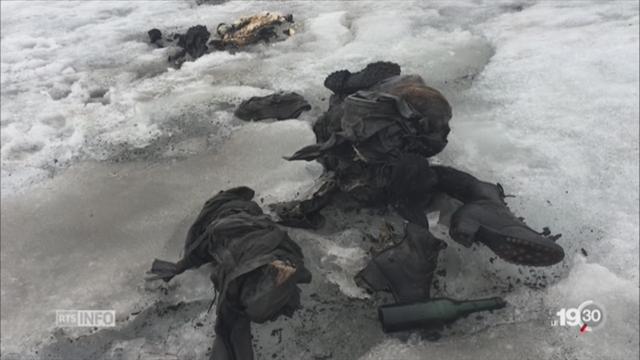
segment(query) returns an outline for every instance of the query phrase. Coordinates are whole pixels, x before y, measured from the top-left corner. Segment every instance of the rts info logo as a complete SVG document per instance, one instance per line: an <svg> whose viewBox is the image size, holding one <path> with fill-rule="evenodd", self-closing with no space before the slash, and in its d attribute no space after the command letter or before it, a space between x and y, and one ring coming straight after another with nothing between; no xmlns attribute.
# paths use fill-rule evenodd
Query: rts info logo
<svg viewBox="0 0 640 360"><path fill-rule="evenodd" d="M56 310L56 327L114 327L116 322L115 310Z"/></svg>

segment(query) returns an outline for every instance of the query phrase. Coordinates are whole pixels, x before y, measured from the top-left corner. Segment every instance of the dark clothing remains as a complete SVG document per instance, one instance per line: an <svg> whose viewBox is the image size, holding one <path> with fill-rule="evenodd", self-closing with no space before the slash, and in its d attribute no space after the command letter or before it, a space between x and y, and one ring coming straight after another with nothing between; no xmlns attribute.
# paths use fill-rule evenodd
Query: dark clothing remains
<svg viewBox="0 0 640 360"><path fill-rule="evenodd" d="M206 54L209 50L207 43L211 34L205 26L201 25L196 25L188 29L186 33L182 34L178 33L174 33L164 37L159 29L152 29L148 31L149 39L150 43L155 45L160 48L167 47L175 47L168 57L168 61L178 68L187 60L194 60Z"/></svg>
<svg viewBox="0 0 640 360"><path fill-rule="evenodd" d="M210 33L205 26L201 25L197 25L192 27L187 30L186 34L179 36L178 42L178 46L183 48L186 52L188 54L194 59L198 58L206 53L208 49L207 44L208 39L209 41Z"/></svg>
<svg viewBox="0 0 640 360"><path fill-rule="evenodd" d="M148 34L150 43L155 43L160 40L161 40L162 36L162 34L160 30L155 28L150 30L149 29Z"/></svg>
<svg viewBox="0 0 640 360"><path fill-rule="evenodd" d="M404 238L397 243L376 254L363 270L356 275L356 282L374 291L387 291L392 293L397 303L408 303L420 301L430 298L430 289L437 266L439 251L446 248L446 244L432 235L426 228L410 222L406 224Z"/></svg>
<svg viewBox="0 0 640 360"><path fill-rule="evenodd" d="M160 29L152 29L147 32L150 43L160 48L178 46L169 56L168 61L178 68L186 61L192 61L214 50L228 50L233 52L257 43L286 39L295 33L293 26L293 16L267 12L260 14L242 18L231 24L220 23L216 29L216 38L210 40L211 34L205 25L198 25L190 27L185 34L175 33L163 38Z"/></svg>
<svg viewBox="0 0 640 360"><path fill-rule="evenodd" d="M330 137L324 142L307 146L293 154L288 160L313 160L329 153L334 156L340 156L351 161L355 159L370 163L384 161L400 154L404 148L411 146L412 136L417 134L417 130L411 127L410 122L417 121L420 116L411 106L398 97L388 94L364 91L360 91L346 98L341 119L340 131L332 133ZM347 154L343 154L342 144L350 144L351 150Z"/></svg>
<svg viewBox="0 0 640 360"><path fill-rule="evenodd" d="M326 141L304 147L287 159L292 160L319 160L327 170L335 173L334 179L339 190L368 205L393 202L406 210L400 212L405 216L407 208L414 205L402 203L405 199L414 202L416 194L429 194L435 177L429 169L428 161L424 156L416 155L425 143L421 129L422 115L403 99L394 95L378 92L360 91L347 97L341 107L340 131L333 131ZM409 196L400 192L414 193Z"/></svg>
<svg viewBox="0 0 640 360"><path fill-rule="evenodd" d="M221 192L206 202L201 212L189 231L186 239L183 258L175 264L159 260L155 260L150 272L167 281L183 271L209 263L213 266L211 279L219 293L217 305L216 336L211 357L218 360L253 360L250 327L250 321L261 323L283 315L291 316L300 305L298 284L311 282L311 273L304 267L302 251L289 236L264 214L259 206L252 200L254 193L249 187L239 187Z"/></svg>
<svg viewBox="0 0 640 360"><path fill-rule="evenodd" d="M302 96L294 92L288 93L277 93L261 97L253 97L242 102L235 111L234 115L242 120L249 121L261 120L270 118L280 120L297 118L302 112L310 110L311 106Z"/></svg>
<svg viewBox="0 0 640 360"><path fill-rule="evenodd" d="M217 27L216 31L219 38L211 41L210 45L219 50L232 50L241 49L247 46L261 42L280 41L287 38L295 33L293 26L293 15L270 12L266 12L255 15L241 18L231 24L220 23Z"/></svg>
<svg viewBox="0 0 640 360"><path fill-rule="evenodd" d="M327 77L324 82L324 86L337 95L348 95L363 89L371 87L383 80L390 77L400 75L401 71L399 64L388 62L376 62L367 65L363 70L353 73L347 70L342 70L334 72Z"/></svg>
<svg viewBox="0 0 640 360"><path fill-rule="evenodd" d="M313 129L316 135L316 144L306 146L292 155L288 160L318 160L325 169L324 177L334 185L336 189L366 206L391 206L405 219L428 230L428 225L424 211L433 195L442 192L463 202L463 206L454 213L451 219L450 234L454 240L466 246L476 242L484 243L505 261L532 266L545 266L554 264L564 259L564 251L555 241L558 237L534 231L510 211L503 200L504 196L501 186L481 181L467 173L443 166L430 166L428 159L443 150L446 145L452 111L450 105L441 93L425 84L419 75L399 75L399 66L377 61L356 73L343 70L329 74L324 85L335 93L330 97L330 107L315 123ZM314 193L311 199L272 206L284 224L322 225L321 205L330 203L331 192Z"/></svg>

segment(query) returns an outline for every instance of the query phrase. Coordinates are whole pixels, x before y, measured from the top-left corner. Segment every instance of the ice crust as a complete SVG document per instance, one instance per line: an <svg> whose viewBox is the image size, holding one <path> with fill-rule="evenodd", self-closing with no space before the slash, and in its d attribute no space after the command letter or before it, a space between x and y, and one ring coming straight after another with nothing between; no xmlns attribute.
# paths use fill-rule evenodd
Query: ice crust
<svg viewBox="0 0 640 360"><path fill-rule="evenodd" d="M385 337L375 319L375 306L390 299L366 294L351 279L367 260L370 244L365 238L377 235L383 220L376 213L330 217L330 229L320 235L294 229L291 236L302 245L315 279L303 292L304 310L292 318L254 327L257 358L307 359L332 357L336 359L629 359L638 358L639 108L638 2L578 2L237 2L197 6L192 2L11 2L2 2L1 84L2 176L1 328L3 359L54 358L136 359L140 355L171 359L201 359L212 342L213 313L206 314L212 292L206 269L190 272L166 286L146 287L142 278L153 257L177 258L187 228L206 198L221 189L243 184L255 188L261 204L305 196L322 170L317 163L287 162L280 158L315 140L309 124L326 108L329 92L320 86L328 73L343 68L355 70L374 60L398 61L404 72L420 74L451 101L454 113L449 145L434 161L466 170L484 180L503 183L512 209L537 230L545 226L564 235L559 241L568 253L563 264L543 269L518 267L496 260L486 247L464 248L449 240L446 227L431 213L432 232L450 244L441 254L435 295L459 298L504 295L510 304L505 310L458 322L437 343L424 340L417 334ZM299 30L290 40L233 54L216 51L178 69L167 69L167 51L146 44L146 31L155 26L165 33L204 23L208 28L262 10L293 12ZM245 98L280 90L297 91L314 106L298 120L245 124L232 117L233 107ZM119 327L113 330L54 330L54 310L69 308L109 308L118 311ZM575 328L551 327L552 315L562 307L576 307L584 300L594 300L608 312L604 329L581 336Z"/></svg>

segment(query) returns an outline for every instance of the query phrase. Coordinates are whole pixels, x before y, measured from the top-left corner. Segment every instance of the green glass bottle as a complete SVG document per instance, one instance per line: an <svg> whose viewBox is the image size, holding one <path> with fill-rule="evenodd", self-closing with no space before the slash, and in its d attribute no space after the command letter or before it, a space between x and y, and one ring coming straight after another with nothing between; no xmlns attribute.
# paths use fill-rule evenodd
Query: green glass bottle
<svg viewBox="0 0 640 360"><path fill-rule="evenodd" d="M407 304L390 304L379 307L378 314L384 332L404 331L418 328L431 329L439 328L460 318L465 317L472 313L500 309L506 307L506 303L502 298L496 297L492 298L462 301L445 298L430 299L426 301Z"/></svg>

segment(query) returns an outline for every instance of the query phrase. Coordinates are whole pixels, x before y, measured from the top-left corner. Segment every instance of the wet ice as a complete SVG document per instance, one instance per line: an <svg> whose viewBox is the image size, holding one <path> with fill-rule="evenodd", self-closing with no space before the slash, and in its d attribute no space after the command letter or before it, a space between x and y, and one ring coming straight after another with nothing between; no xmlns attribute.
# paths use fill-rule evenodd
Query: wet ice
<svg viewBox="0 0 640 360"><path fill-rule="evenodd" d="M381 335L370 300L352 300L347 296L364 297L350 280L369 248L358 229L313 236L300 230L294 233L312 259L316 284L304 291L309 310L291 323L271 323L256 331L264 359L285 349L296 358L326 357L334 347L334 357L375 359L439 357L475 359L529 355L535 358L617 359L638 357L637 324L626 320L638 318L638 6L632 2L513 2L406 4L399 6L382 2L231 3L197 6L190 2L20 3L3 1L2 8L2 353L19 352L22 359L43 343L62 343L74 333L51 335L55 308L102 306L116 308L123 321L133 312L153 308L158 298L174 304L185 300L187 310L169 319L183 322L170 329L160 319L156 328L141 330L117 341L105 336L108 351L98 355L108 359L124 354L167 352L182 358L201 356L209 344L212 317L205 314L212 291L206 275L195 273L174 284L167 292L144 290L142 277L153 257L176 257L187 226L206 198L220 189L241 183L256 188L265 203L304 196L321 170L316 164L290 164L279 158L314 140L308 123L325 109L329 92L320 86L328 73L345 68L354 71L375 59L399 62L405 73L417 73L449 99L454 111L449 145L436 161L469 171L482 179L502 183L508 193L517 194L508 204L535 229L547 225L559 233L568 256L562 265L535 273L546 278L544 289L526 287L529 270L494 260L486 248L465 249L447 239L445 226L434 226L433 232L449 241L449 248L442 252L437 294L461 298L505 293L512 306L496 314L455 324L445 338L433 344L412 336L407 342ZM176 71L166 67L166 49L156 49L145 42L150 19L164 31L183 31L196 24L216 25L263 9L291 13L302 27L292 38L276 44L258 45L243 53L210 53ZM278 91L297 91L314 106L298 120L267 124L243 124L231 115L236 104L252 96L263 96ZM590 298L601 303L611 316L604 332L580 337L575 329L550 328L548 314ZM271 333L281 327L283 344ZM582 247L590 253L586 260L579 254Z"/></svg>

